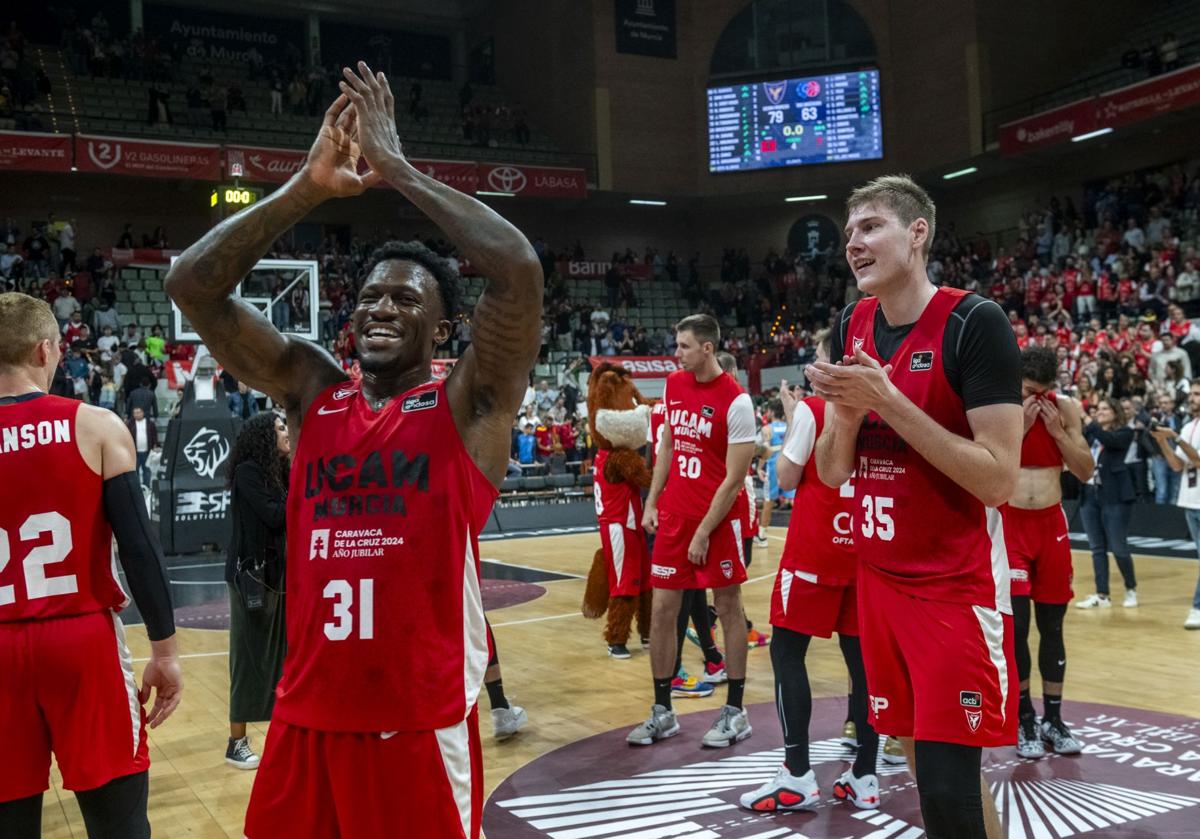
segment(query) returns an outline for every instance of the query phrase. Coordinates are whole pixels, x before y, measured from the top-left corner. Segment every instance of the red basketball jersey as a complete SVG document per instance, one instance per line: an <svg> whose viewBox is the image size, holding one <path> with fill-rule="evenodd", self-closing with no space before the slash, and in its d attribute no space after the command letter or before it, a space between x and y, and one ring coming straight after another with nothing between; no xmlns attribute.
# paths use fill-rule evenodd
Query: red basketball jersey
<svg viewBox="0 0 1200 839"><path fill-rule="evenodd" d="M91 470L79 451L75 424L81 402L47 394L0 405L0 524L0 622L53 618L121 609L128 600L117 579L112 552L112 533L103 508L102 476Z"/></svg>
<svg viewBox="0 0 1200 839"><path fill-rule="evenodd" d="M594 471L593 492L596 512L598 521L603 524L618 523L629 529L638 529L641 523L642 509L641 493L637 487L626 482L610 483L604 477L604 467L610 453L608 450L598 450L593 465Z"/></svg>
<svg viewBox="0 0 1200 839"><path fill-rule="evenodd" d="M968 603L1009 612L1007 559L1000 516L930 464L873 411L864 420L857 439L855 482L855 546L861 560L881 573L895 588L920 599ZM847 353L859 347L875 360L893 365L892 383L918 407L949 432L971 439L972 435L963 401L950 385L942 365L943 338L948 317L966 291L940 287L889 362L885 362L876 351L873 328L878 299L862 299L854 308L846 338Z"/></svg>
<svg viewBox="0 0 1200 839"><path fill-rule="evenodd" d="M1038 415L1028 431L1024 435L1021 448L1020 465L1024 467L1061 467L1064 462L1058 445L1048 430L1042 417ZM1039 397L1057 405L1058 396L1052 391L1048 391Z"/></svg>
<svg viewBox="0 0 1200 839"><path fill-rule="evenodd" d="M815 454L809 444L803 446L810 450L803 466L802 479L797 489L780 566L787 570L812 576L811 582L827 585L845 585L855 580L857 558L854 546L851 503L854 496L853 479L835 490L822 483L817 473ZM802 435L814 442L819 438L824 424L825 401L816 396L806 398L796 406L789 435ZM788 449L786 442L782 456L787 457Z"/></svg>
<svg viewBox="0 0 1200 839"><path fill-rule="evenodd" d="M288 650L275 708L275 717L295 726L331 731L433 730L459 724L475 704L489 657L478 569L478 538L498 493L465 450L448 405L444 381L430 382L396 397L378 413L370 411L357 383L347 381L324 390L307 411L293 461L288 503L287 614Z"/></svg>
<svg viewBox="0 0 1200 839"><path fill-rule="evenodd" d="M653 404L650 419L649 442L651 449L651 464L655 464L659 445L661 441L666 418L666 404L665 399Z"/></svg>
<svg viewBox="0 0 1200 839"><path fill-rule="evenodd" d="M726 475L725 461L729 443L752 442L755 438L752 406L737 380L725 372L708 382L700 383L690 371L676 371L668 377L664 392L666 420L671 430L673 448L668 480L658 502L659 510L697 520L705 516L716 492ZM729 440L729 416L731 408L739 397L746 401L745 410L750 412L749 428L735 440ZM730 509L729 516L737 515L738 507L736 503Z"/></svg>

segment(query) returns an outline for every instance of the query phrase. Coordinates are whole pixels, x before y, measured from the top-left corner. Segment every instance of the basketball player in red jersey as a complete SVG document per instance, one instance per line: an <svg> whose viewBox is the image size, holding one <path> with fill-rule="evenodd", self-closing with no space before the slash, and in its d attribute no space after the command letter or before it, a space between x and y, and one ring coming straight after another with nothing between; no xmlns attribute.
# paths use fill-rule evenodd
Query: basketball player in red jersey
<svg viewBox="0 0 1200 839"><path fill-rule="evenodd" d="M0 766L0 835L8 839L35 839L41 835L42 797L48 786L52 750L67 789L74 790L90 837L149 838L147 810L149 757L146 725L159 726L177 707L182 689L171 600L157 537L150 524L136 471L134 444L127 429L113 412L48 394L60 357L60 338L53 312L45 302L19 293L0 294L0 468L0 616L0 740L5 750ZM114 535L128 584L146 625L152 651L139 693L118 612L129 600L116 577L111 547ZM148 718L143 706L153 688L157 696Z"/></svg>
<svg viewBox="0 0 1200 839"><path fill-rule="evenodd" d="M1045 756L1045 742L1058 754L1078 754L1083 745L1074 738L1060 715L1066 659L1062 622L1072 596L1073 568L1067 523L1062 507L1061 476L1064 466L1083 483L1088 481L1094 470L1094 459L1082 433L1082 410L1076 401L1051 390L1057 376L1057 360L1054 351L1041 347L1030 347L1021 352L1024 420L1020 460L1021 467L1016 493L1001 509L1009 561L1015 634L1015 654L1019 685L1019 721L1017 751L1021 757L1035 759ZM1030 693L1031 657L1028 638L1032 611L1039 631L1038 664L1043 683L1044 711L1039 727Z"/></svg>
<svg viewBox="0 0 1200 839"><path fill-rule="evenodd" d="M831 355L840 363L815 362L808 370L815 393L828 401L825 424L816 449L818 473L825 484L838 488L853 476L861 640L868 681L872 724L881 733L908 738L927 834L934 839L983 839L987 831L980 771L982 748L1015 743L1017 699L1007 561L999 506L1011 498L1017 482L1021 433L1020 359L1007 318L995 302L930 283L925 268L934 230L935 208L927 193L906 176L888 176L855 190L847 201L846 255L860 290L872 296L846 308L837 320Z"/></svg>
<svg viewBox="0 0 1200 839"><path fill-rule="evenodd" d="M385 78L360 62L357 73L349 69L301 171L272 196L214 228L175 261L166 288L226 370L285 406L295 447L288 513L288 651L271 727L246 818L246 837L475 837L479 834L482 786L476 703L489 655L479 581L477 536L486 522L507 467L512 417L517 413L538 348L543 280L539 262L527 238L482 203L417 171L405 158L396 132L393 95ZM449 338L459 302L458 277L450 266L418 243L389 243L376 252L351 320L363 376L352 382L323 348L279 333L259 312L232 295L238 282L279 236L328 198L353 196L385 181L435 223L490 282L473 311L472 342L446 380L430 381L433 350ZM358 173L360 150L370 168Z"/></svg>
<svg viewBox="0 0 1200 839"><path fill-rule="evenodd" d="M850 711L859 739L854 764L833 783L833 794L863 809L877 809L880 803L879 784L875 770L880 740L867 719L867 686L859 638L851 500L854 487L848 482L835 490L820 482L812 453L825 421L825 402L815 396L799 400L784 380L779 392L787 428L775 466L779 487L785 491L796 489L793 510L771 600L771 623L775 630L771 653L775 680L776 704L784 734L785 758L774 779L740 798L743 808L769 812L780 809L813 809L820 801L819 786L808 755L812 697L805 660L813 636L829 638L837 631L841 650L851 677ZM817 359L828 360L829 330L817 338Z"/></svg>
<svg viewBox="0 0 1200 839"><path fill-rule="evenodd" d="M678 371L669 375L663 393L667 412L642 525L655 536L650 574L654 589L651 625L651 659L655 701L649 718L626 737L630 744L647 745L680 732L670 703L676 639L670 630L678 618L684 589L713 588L716 607L726 638L741 639L746 627L739 586L746 578L741 529L741 514L734 508L753 454L756 431L752 403L736 380L721 369L715 355L720 339L718 322L707 314L685 317L676 327ZM752 732L743 703L747 648L735 642L726 649L727 703L701 742L708 747L723 747L746 738Z"/></svg>

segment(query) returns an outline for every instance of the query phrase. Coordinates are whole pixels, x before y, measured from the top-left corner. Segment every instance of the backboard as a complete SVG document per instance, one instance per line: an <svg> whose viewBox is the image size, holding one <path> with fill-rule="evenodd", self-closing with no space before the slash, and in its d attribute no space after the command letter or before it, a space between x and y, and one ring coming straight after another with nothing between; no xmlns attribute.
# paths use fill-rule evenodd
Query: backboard
<svg viewBox="0 0 1200 839"><path fill-rule="evenodd" d="M236 288L235 294L261 311L282 333L315 341L319 340L319 283L318 264L315 260L261 259ZM198 342L202 340L172 300L173 326L173 340L179 342ZM172 257L172 262L179 257Z"/></svg>

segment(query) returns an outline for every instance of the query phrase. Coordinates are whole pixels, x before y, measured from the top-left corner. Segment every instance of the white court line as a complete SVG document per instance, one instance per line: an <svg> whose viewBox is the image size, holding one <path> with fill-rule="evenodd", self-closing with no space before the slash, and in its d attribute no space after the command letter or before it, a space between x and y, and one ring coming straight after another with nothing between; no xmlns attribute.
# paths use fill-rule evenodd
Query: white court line
<svg viewBox="0 0 1200 839"><path fill-rule="evenodd" d="M497 623L492 623L491 626L495 628L513 625L530 623L574 617L582 617L581 613L577 611L572 613L567 613L558 615L541 617Z"/></svg>
<svg viewBox="0 0 1200 839"><path fill-rule="evenodd" d="M198 653L178 655L178 658L182 659L186 659L208 657L216 657L229 655L229 651L222 651L218 652ZM131 660L134 662L146 662L150 660L147 656L146 658L135 658Z"/></svg>

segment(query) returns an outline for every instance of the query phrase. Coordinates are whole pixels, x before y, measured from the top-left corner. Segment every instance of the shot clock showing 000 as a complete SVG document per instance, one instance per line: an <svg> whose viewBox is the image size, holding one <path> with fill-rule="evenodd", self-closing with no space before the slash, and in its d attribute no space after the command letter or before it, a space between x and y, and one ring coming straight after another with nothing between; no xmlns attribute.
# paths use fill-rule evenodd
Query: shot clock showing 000
<svg viewBox="0 0 1200 839"><path fill-rule="evenodd" d="M862 160L883 157L878 69L865 70L806 78L749 83L707 89L708 105L710 172L715 173L797 165Z"/></svg>
<svg viewBox="0 0 1200 839"><path fill-rule="evenodd" d="M262 194L261 189L228 185L215 187L210 196L210 207L215 208L223 206L235 209L251 205L261 198Z"/></svg>

